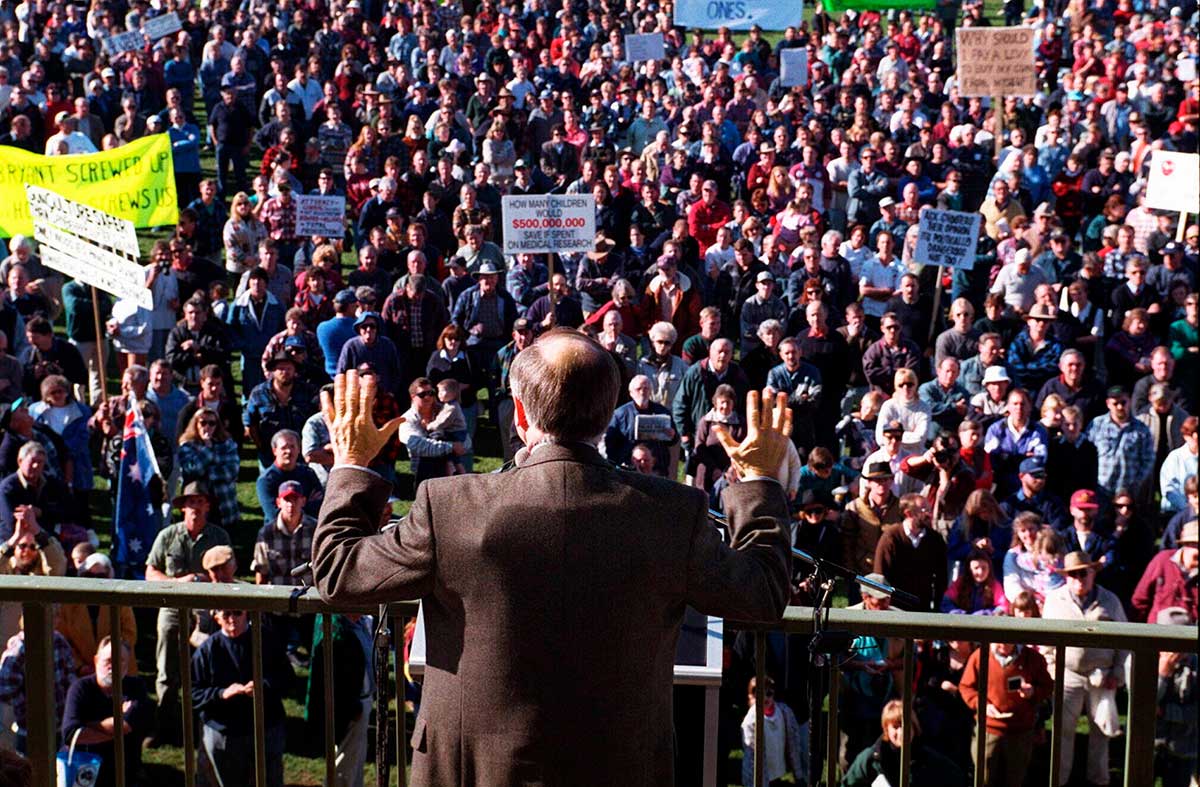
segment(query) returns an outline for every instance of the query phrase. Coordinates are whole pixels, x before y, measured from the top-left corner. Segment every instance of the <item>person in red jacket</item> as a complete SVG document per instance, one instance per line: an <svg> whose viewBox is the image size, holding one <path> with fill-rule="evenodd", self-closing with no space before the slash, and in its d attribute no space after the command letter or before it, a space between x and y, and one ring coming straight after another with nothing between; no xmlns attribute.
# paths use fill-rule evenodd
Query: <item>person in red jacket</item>
<svg viewBox="0 0 1200 787"><path fill-rule="evenodd" d="M1200 548L1197 544L1200 526L1194 519L1183 526L1178 542L1178 548L1160 551L1150 562L1137 585L1132 598L1132 604L1137 621L1154 622L1160 611L1169 607L1179 607L1187 610L1191 622L1196 623L1198 614L1198 591L1195 579L1200 562Z"/></svg>
<svg viewBox="0 0 1200 787"><path fill-rule="evenodd" d="M990 645L987 684L983 703L986 715L985 770L985 783L993 787L1022 787L1032 754L1038 707L1052 694L1054 684L1048 672L1045 660L1036 648L1009 643L996 642ZM968 659L959 684L959 693L965 704L978 713L980 706L979 672L982 649L977 649ZM974 758L977 747L973 745L971 750Z"/></svg>
<svg viewBox="0 0 1200 787"><path fill-rule="evenodd" d="M699 254L703 256L708 247L715 242L717 230L728 223L732 218L732 212L727 204L718 199L718 184L712 180L707 180L702 184L701 199L688 208L688 231L700 246ZM691 334L680 332L684 337Z"/></svg>

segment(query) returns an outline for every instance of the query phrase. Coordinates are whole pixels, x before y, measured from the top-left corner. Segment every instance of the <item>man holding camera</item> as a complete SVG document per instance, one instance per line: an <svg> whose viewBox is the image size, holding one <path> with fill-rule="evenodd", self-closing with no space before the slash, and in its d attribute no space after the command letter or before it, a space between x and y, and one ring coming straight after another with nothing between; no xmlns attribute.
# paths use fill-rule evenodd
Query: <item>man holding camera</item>
<svg viewBox="0 0 1200 787"><path fill-rule="evenodd" d="M1053 682L1048 672L1044 658L1035 648L1007 642L997 642L990 645L987 684L984 688L979 685L979 674L982 649L975 650L968 659L959 686L959 693L966 705L978 713L982 703L986 717L986 737L984 753L985 783L999 787L1021 787L1032 755L1035 731L1039 726L1038 709L1053 691ZM971 749L974 758L978 749L973 745Z"/></svg>

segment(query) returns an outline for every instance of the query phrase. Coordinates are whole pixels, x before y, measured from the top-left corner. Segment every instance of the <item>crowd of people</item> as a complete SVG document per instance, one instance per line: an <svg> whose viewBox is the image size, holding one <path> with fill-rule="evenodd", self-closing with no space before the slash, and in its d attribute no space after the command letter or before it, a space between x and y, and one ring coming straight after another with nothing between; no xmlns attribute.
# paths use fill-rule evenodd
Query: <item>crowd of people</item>
<svg viewBox="0 0 1200 787"><path fill-rule="evenodd" d="M1147 172L1160 151L1196 152L1200 122L1196 3L1153 0L1005 0L1001 21L976 0L940 2L928 11L819 13L779 35L677 28L670 3L367 0L224 4L25 1L0 5L0 144L56 156L112 149L152 133L170 136L180 216L168 238L154 241L145 267L152 308L105 295L46 266L32 238L12 236L0 272L0 574L300 585L333 456L317 394L347 369L379 380L376 421L406 420L371 466L407 499L422 480L474 472L478 446L496 444L507 461L520 447L507 371L516 356L554 325L589 332L617 359L625 392L600 444L609 462L704 488L716 510L736 477L719 434L744 435L747 391L786 392L795 423L784 479L795 546L907 591L925 612L1196 625L1200 225L1146 206ZM269 615L262 686L254 684L247 614L234 609L156 616L154 692L130 667L138 621L124 612L118 633L97 605L61 605L53 641L62 742L111 758L113 649L122 649L127 771L138 779L142 746L179 742L179 639L193 645L191 687L210 784L250 784L253 693L265 694L269 784L283 784L282 753L306 748L284 736L283 696L304 693L309 719L322 731L323 681L334 680L339 779L362 784L372 679L371 619L336 614L332 643L306 618ZM841 669L840 756L845 785L897 784L904 726L915 734L914 784L960 784L977 767L990 785L1018 785L1047 768L1046 720L1054 653L1025 645L918 642L916 716L903 718L899 641L862 635ZM1060 783L1107 785L1129 658L1123 650L1068 648ZM953 29L1003 23L1035 30L1038 94L990 100L960 95ZM592 252L555 256L503 253L503 195L593 195L597 230ZM117 498L127 412L139 409L162 477L151 485L163 522L155 540L105 554L94 518ZM803 644L772 640L765 778L808 780L809 681ZM1164 653L1159 661L1159 772L1168 787L1196 782L1196 655ZM921 212L930 207L982 214L973 268L943 271L915 257ZM6 747L24 750L24 644L18 607L0 606L0 698ZM343 237L297 236L296 194L345 197ZM724 749L753 748L753 715L738 666L728 675ZM103 40L175 11L183 29L116 54ZM665 59L631 63L624 35L663 32ZM780 51L808 50L805 85L782 84ZM256 512L237 499L242 457L256 461ZM973 714L987 714L986 762L973 762ZM883 613L890 599L850 587L850 603ZM1075 721L1090 720L1086 765L1075 766ZM101 350L120 374L120 395L105 397ZM811 604L814 590L798 565L793 602ZM730 637L734 665L753 665L753 653ZM319 668L323 647L338 653L332 677ZM991 659L986 687L977 682L982 657ZM312 661L308 690L293 688Z"/></svg>

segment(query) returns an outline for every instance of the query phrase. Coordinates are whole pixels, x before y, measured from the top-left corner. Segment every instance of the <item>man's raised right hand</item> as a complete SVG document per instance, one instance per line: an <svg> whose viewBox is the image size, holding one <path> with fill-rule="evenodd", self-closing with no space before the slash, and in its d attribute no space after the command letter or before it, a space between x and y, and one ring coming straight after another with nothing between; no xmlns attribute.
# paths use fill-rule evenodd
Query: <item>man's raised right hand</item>
<svg viewBox="0 0 1200 787"><path fill-rule="evenodd" d="M740 476L779 478L786 458L793 425L793 417L786 392L778 392L772 398L769 391L750 391L747 396L747 435L739 444L724 425L714 425L714 432Z"/></svg>

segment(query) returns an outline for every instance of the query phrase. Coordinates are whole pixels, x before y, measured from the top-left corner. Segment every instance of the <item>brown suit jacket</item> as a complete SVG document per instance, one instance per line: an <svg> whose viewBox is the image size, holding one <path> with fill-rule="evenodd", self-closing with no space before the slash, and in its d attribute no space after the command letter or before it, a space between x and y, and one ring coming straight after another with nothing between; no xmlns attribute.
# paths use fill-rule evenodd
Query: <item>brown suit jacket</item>
<svg viewBox="0 0 1200 787"><path fill-rule="evenodd" d="M707 614L744 620L778 620L788 601L789 558L785 498L778 483L757 480L732 486L726 493L733 548L727 547L707 518L707 497L698 490L655 477L615 470L590 446L547 445L508 472L429 480L419 487L409 516L393 532L375 535L389 486L373 475L350 467L333 470L313 545L313 573L322 596L334 603L423 598L428 644L423 700L413 737L413 778L416 785L562 785L571 787L672 784L672 673L679 627L687 604Z"/></svg>

